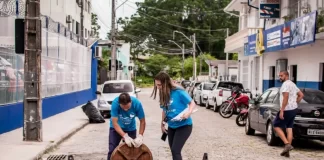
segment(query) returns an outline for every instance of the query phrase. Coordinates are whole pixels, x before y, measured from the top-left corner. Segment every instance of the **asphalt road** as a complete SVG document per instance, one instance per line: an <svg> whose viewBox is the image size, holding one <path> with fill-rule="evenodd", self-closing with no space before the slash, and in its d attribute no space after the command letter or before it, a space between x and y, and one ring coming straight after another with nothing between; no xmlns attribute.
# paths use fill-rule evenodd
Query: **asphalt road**
<svg viewBox="0 0 324 160"><path fill-rule="evenodd" d="M247 136L244 132L244 127L238 127L235 122L235 116L229 119L223 119L219 114L207 109L200 107L198 112L192 115L193 119L193 131L182 152L184 159L191 160L201 160L204 153L208 153L209 160L216 160L220 159L225 160L274 160L287 159L279 155L282 150L282 146L274 147L267 146L265 135L258 133L253 136ZM108 150L108 138L109 120L103 124L90 124L63 143L55 150L48 154L73 154L76 160L102 160L106 159ZM145 110L147 125L144 137L144 142L151 150L153 154L154 160L171 160L171 154L167 144L168 143L161 140L160 122L161 120L161 110L158 106L158 102L149 97L152 89L143 89L138 98L142 101ZM290 159L299 160L322 160L324 156L324 143L317 141L304 141L299 140L294 143L295 150L290 153Z"/></svg>

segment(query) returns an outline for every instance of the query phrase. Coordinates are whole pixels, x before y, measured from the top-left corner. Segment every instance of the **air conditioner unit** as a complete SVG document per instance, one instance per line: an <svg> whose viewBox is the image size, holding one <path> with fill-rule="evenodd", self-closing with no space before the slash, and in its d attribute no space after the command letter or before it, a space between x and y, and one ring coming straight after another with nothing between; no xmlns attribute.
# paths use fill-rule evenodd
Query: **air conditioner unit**
<svg viewBox="0 0 324 160"><path fill-rule="evenodd" d="M102 56L102 48L97 46L95 49L95 58L101 58Z"/></svg>
<svg viewBox="0 0 324 160"><path fill-rule="evenodd" d="M70 15L69 14L66 18L66 23L72 23L72 16Z"/></svg>

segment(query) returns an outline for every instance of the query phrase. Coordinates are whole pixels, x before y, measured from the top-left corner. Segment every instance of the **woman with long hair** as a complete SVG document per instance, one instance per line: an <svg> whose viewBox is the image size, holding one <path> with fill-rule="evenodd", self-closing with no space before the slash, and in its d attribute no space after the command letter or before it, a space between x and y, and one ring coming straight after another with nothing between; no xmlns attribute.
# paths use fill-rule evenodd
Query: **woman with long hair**
<svg viewBox="0 0 324 160"><path fill-rule="evenodd" d="M159 93L159 98L160 106L163 110L162 112L162 116L161 129L163 133L167 133L168 137L169 144L172 154L173 160L182 160L181 151L185 143L191 134L192 130L192 118L190 117L196 105L195 103L189 95L184 89L173 83L169 75L164 72L160 72L155 76L154 81L155 85L151 97L156 98L157 92ZM180 115L178 114L182 114L180 119L172 119ZM168 131L165 127L165 122L169 123L168 124ZM185 113L181 113L186 109Z"/></svg>

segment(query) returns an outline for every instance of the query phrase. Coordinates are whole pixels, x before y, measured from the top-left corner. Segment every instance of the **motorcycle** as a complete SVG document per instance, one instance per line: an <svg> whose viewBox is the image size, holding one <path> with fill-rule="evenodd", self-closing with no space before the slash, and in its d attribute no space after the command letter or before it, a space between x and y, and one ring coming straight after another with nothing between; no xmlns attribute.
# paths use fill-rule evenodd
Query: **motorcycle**
<svg viewBox="0 0 324 160"><path fill-rule="evenodd" d="M247 108L243 108L236 118L236 124L239 126L245 126L247 117L248 117L248 109Z"/></svg>
<svg viewBox="0 0 324 160"><path fill-rule="evenodd" d="M220 106L219 113L223 118L230 118L234 113L235 112L240 113L242 109L247 109L249 105L249 101L250 97L242 93L247 93L249 92L244 92L243 90L238 88L234 88L232 91L232 95Z"/></svg>

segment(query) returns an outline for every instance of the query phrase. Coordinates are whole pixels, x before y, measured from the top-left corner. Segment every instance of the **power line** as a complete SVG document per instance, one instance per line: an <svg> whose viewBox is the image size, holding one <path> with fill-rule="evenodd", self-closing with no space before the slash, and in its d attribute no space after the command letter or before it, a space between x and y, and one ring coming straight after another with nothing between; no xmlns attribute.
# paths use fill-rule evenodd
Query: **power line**
<svg viewBox="0 0 324 160"><path fill-rule="evenodd" d="M172 24L168 22L166 22L157 18L151 16L142 12L141 13L145 15L146 15L146 16L156 20L172 26L184 29L191 30L206 31L224 31L224 29L213 30L201 29L196 29L183 27L178 25ZM126 3L126 5L130 6L131 8L135 9L135 8ZM136 9L138 13L139 11L140 13L140 11Z"/></svg>
<svg viewBox="0 0 324 160"><path fill-rule="evenodd" d="M212 11L208 11L196 12L189 12L191 13L184 12L172 11L158 8L154 7L146 6L143 5L142 7L149 8L151 9L160 11L173 13L186 14L190 15L191 14L201 14L203 13L216 14L214 15L219 14L228 14L224 12L220 12L218 11L223 11L223 9L216 10ZM135 4L136 4L136 2L128 1Z"/></svg>

